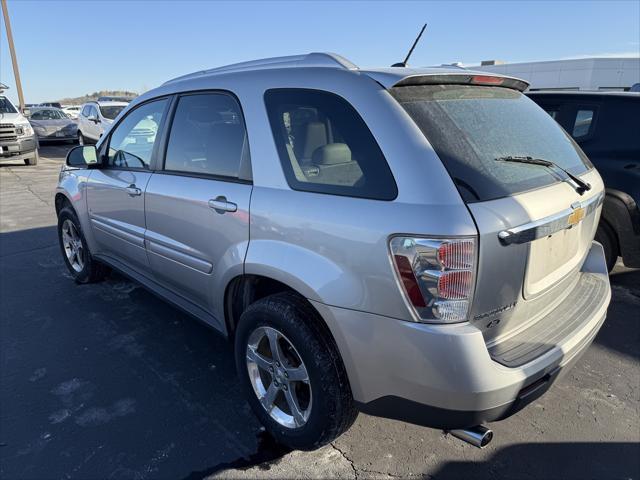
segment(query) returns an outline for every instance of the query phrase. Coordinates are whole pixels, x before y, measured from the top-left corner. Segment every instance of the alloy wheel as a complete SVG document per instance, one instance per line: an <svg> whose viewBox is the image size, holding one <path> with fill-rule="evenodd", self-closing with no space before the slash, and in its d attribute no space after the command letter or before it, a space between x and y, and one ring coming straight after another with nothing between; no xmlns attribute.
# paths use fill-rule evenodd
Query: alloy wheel
<svg viewBox="0 0 640 480"><path fill-rule="evenodd" d="M249 338L246 350L246 362L250 381L254 391L260 403L271 418L281 425L288 428L300 428L307 423L312 407L312 392L307 369L301 357L289 339L281 332L271 327L263 326L253 331Z"/></svg>
<svg viewBox="0 0 640 480"><path fill-rule="evenodd" d="M77 229L73 222L69 219L67 219L63 222L62 229L62 240L63 246L67 259L73 270L79 273L84 269L84 263L85 265L84 257L85 253L81 239Z"/></svg>

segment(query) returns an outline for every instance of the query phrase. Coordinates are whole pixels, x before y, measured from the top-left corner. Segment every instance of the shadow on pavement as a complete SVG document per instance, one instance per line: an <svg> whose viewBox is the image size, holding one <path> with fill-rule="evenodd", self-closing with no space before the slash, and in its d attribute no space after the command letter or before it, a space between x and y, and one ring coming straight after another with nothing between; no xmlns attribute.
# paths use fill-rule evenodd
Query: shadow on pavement
<svg viewBox="0 0 640 480"><path fill-rule="evenodd" d="M636 479L640 474L640 443L610 443L528 443L510 446L499 449L486 461L459 461L447 463L435 471L427 473L436 479L463 478L471 478L475 480L504 478L515 479L561 479L565 480L606 479Z"/></svg>
<svg viewBox="0 0 640 480"><path fill-rule="evenodd" d="M0 475L4 478L199 478L226 469L266 465L287 453L264 434L246 402L236 379L231 346L221 336L116 273L111 274L103 283L77 286L67 272L58 247L55 226L0 234L0 434ZM638 478L638 443L560 443L556 444L523 444L499 449L488 462L448 462L435 473L435 478L549 478L549 470L559 478ZM626 307L612 304L617 310L614 321L607 322L595 341L609 348L637 357L638 328L632 303L625 302ZM613 286L638 285L637 271L612 276Z"/></svg>
<svg viewBox="0 0 640 480"><path fill-rule="evenodd" d="M260 463L282 455L258 436L261 430L247 403L236 379L234 361L229 343L218 334L114 272L102 283L77 286L66 271L57 243L54 226L0 234L0 406L0 475L4 478L195 478L243 462Z"/></svg>

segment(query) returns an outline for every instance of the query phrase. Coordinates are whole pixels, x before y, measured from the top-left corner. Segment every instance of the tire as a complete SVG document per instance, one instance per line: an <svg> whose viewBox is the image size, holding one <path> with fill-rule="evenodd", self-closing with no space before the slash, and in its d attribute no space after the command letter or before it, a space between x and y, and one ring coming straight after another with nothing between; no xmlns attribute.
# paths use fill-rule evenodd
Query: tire
<svg viewBox="0 0 640 480"><path fill-rule="evenodd" d="M58 238L62 256L67 267L70 273L76 282L81 284L97 282L103 279L109 271L108 267L93 259L87 245L85 238L83 234L76 214L70 206L65 206L60 211L58 215ZM75 246L77 244L76 257L68 255L67 241L69 222L75 230ZM79 257L81 260L76 261Z"/></svg>
<svg viewBox="0 0 640 480"><path fill-rule="evenodd" d="M85 137L83 135L79 130L78 132L78 144L81 145L85 145L86 143Z"/></svg>
<svg viewBox="0 0 640 480"><path fill-rule="evenodd" d="M24 159L24 161L25 165L30 166L34 166L38 164L39 156L38 152L39 151L35 150L33 156L29 158Z"/></svg>
<svg viewBox="0 0 640 480"><path fill-rule="evenodd" d="M279 293L259 300L249 306L241 316L235 335L235 353L236 365L241 384L246 392L250 406L267 431L280 443L292 449L311 450L318 448L332 441L346 431L354 422L358 414L353 399L345 368L336 346L328 330L313 308L303 298L291 293ZM296 381L284 379L280 368L273 374L268 373L266 368L249 367L248 352L261 352L262 360L275 357L271 352L271 337L266 334L256 348L250 347L251 341L266 332L281 334L278 341L287 365L284 375L291 379L297 374L285 372L298 372L304 366L304 375L308 377L308 381ZM300 410L308 416L302 422L287 426L273 418L277 409L285 417L290 404L286 384L290 393L295 393ZM277 378L282 380L270 413L263 407L255 386L256 371L260 372L259 377L264 378L263 401L268 397L267 385L278 384ZM295 362L296 353L301 361L299 367ZM309 396L305 396L306 390L311 392Z"/></svg>
<svg viewBox="0 0 640 480"><path fill-rule="evenodd" d="M601 221L598 226L598 228L594 239L603 245L604 252L608 271L611 272L615 266L619 253L617 237L613 229L605 221Z"/></svg>

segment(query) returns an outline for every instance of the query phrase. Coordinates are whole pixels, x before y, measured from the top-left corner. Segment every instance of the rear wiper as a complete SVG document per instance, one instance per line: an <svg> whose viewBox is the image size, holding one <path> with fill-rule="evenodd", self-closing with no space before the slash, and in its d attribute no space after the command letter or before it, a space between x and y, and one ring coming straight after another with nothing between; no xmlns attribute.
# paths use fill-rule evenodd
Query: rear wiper
<svg viewBox="0 0 640 480"><path fill-rule="evenodd" d="M564 182L569 180L574 183L576 192L582 195L592 188L590 184L582 180L565 169L553 162L544 159L529 157L531 156L506 156L502 157L499 157L494 160L501 161L519 163L543 166L552 170L559 174L559 175Z"/></svg>

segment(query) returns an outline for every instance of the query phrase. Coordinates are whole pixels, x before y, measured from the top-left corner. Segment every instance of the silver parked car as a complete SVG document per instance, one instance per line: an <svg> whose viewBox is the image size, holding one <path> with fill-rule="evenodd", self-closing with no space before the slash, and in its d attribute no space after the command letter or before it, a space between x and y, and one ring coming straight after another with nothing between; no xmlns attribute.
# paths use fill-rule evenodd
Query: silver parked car
<svg viewBox="0 0 640 480"><path fill-rule="evenodd" d="M97 145L72 149L62 170L55 198L61 253L77 283L101 280L109 267L117 269L233 340L238 373L254 412L276 439L290 447L308 449L327 443L348 429L360 411L451 431L480 447L489 441L492 433L481 425L510 416L542 394L584 352L605 320L610 290L602 246L593 241L603 198L603 181L580 149L551 117L521 93L528 84L515 78L448 68L362 70L335 54L313 54L248 62L176 78L132 101Z"/></svg>
<svg viewBox="0 0 640 480"><path fill-rule="evenodd" d="M30 113L29 120L40 142L55 141L65 141L71 143L76 143L78 136L77 125L75 121L68 117L61 109L50 107L36 107L31 109Z"/></svg>
<svg viewBox="0 0 640 480"><path fill-rule="evenodd" d="M100 139L105 132L112 124L116 118L120 113L128 104L127 102L103 101L91 101L82 105L82 107L77 117L78 141L81 145L95 143Z"/></svg>

